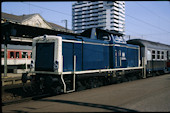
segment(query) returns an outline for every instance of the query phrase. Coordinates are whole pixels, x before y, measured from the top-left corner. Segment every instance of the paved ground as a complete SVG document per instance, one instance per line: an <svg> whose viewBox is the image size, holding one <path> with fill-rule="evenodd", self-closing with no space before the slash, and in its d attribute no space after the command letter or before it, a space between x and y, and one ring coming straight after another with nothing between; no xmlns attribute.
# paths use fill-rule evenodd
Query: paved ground
<svg viewBox="0 0 170 113"><path fill-rule="evenodd" d="M145 79L128 82L106 86L98 88L91 89L83 91L66 94L51 97L45 98L39 100L16 104L15 105L11 105L3 106L2 108L3 112L125 112L129 111L131 112L133 111L144 112L148 111L155 112L163 111L164 112L170 111L170 74L166 74L161 76L153 77Z"/></svg>

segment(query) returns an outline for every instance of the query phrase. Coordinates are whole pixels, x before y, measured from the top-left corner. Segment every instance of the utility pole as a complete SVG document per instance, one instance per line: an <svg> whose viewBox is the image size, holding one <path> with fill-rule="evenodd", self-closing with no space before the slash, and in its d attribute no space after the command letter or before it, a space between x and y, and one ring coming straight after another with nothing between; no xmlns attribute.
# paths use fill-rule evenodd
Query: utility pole
<svg viewBox="0 0 170 113"><path fill-rule="evenodd" d="M28 53L25 54L26 62L26 73L27 71L27 59Z"/></svg>
<svg viewBox="0 0 170 113"><path fill-rule="evenodd" d="M7 31L5 35L4 46L4 76L7 76L7 44L10 40L10 37L8 32Z"/></svg>
<svg viewBox="0 0 170 113"><path fill-rule="evenodd" d="M65 23L66 33L67 31L67 20L66 19L61 21L63 22L64 20Z"/></svg>
<svg viewBox="0 0 170 113"><path fill-rule="evenodd" d="M130 39L130 34L129 36L129 41Z"/></svg>

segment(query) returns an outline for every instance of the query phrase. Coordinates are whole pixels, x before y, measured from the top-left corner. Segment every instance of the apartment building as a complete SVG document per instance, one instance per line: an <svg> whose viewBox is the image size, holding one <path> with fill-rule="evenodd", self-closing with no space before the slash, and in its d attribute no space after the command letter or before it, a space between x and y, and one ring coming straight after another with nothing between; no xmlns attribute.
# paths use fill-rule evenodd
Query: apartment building
<svg viewBox="0 0 170 113"><path fill-rule="evenodd" d="M123 1L93 1L95 2L89 1L78 1L72 5L72 30L76 33L80 33L84 31L86 29L95 27L97 28L101 28L101 29L114 31L125 34L125 2Z"/></svg>

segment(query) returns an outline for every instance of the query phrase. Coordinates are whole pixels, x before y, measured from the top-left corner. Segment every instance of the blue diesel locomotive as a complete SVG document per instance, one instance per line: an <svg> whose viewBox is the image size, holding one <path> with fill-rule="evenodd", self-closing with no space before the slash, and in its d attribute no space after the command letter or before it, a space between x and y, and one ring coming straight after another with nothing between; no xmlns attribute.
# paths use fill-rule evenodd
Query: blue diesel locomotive
<svg viewBox="0 0 170 113"><path fill-rule="evenodd" d="M64 92L65 93L88 88L98 87L104 85L111 84L117 82L125 81L128 79L140 78L143 77L142 72L143 72L142 61L140 57L140 47L137 45L127 44L125 40L123 39L122 34L117 33L96 28L92 28L85 31L79 35L72 35L58 34L57 36L51 35L46 35L34 38L32 45L32 56L33 60L31 62L31 70L27 73L23 73L22 80L24 84L29 78L32 82L33 89L43 91L48 91L52 92L56 94Z"/></svg>

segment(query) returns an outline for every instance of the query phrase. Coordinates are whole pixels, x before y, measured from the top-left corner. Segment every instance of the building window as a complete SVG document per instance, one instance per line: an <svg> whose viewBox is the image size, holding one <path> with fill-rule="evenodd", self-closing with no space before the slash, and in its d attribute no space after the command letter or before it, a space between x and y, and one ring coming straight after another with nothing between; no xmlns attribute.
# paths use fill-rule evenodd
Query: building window
<svg viewBox="0 0 170 113"><path fill-rule="evenodd" d="M157 59L160 59L160 51L157 51Z"/></svg>
<svg viewBox="0 0 170 113"><path fill-rule="evenodd" d="M19 52L16 52L16 58L19 58Z"/></svg>
<svg viewBox="0 0 170 113"><path fill-rule="evenodd" d="M14 58L14 52L10 52L10 58Z"/></svg>
<svg viewBox="0 0 170 113"><path fill-rule="evenodd" d="M28 55L27 52L22 52L22 58L26 58L26 55L28 59Z"/></svg>

